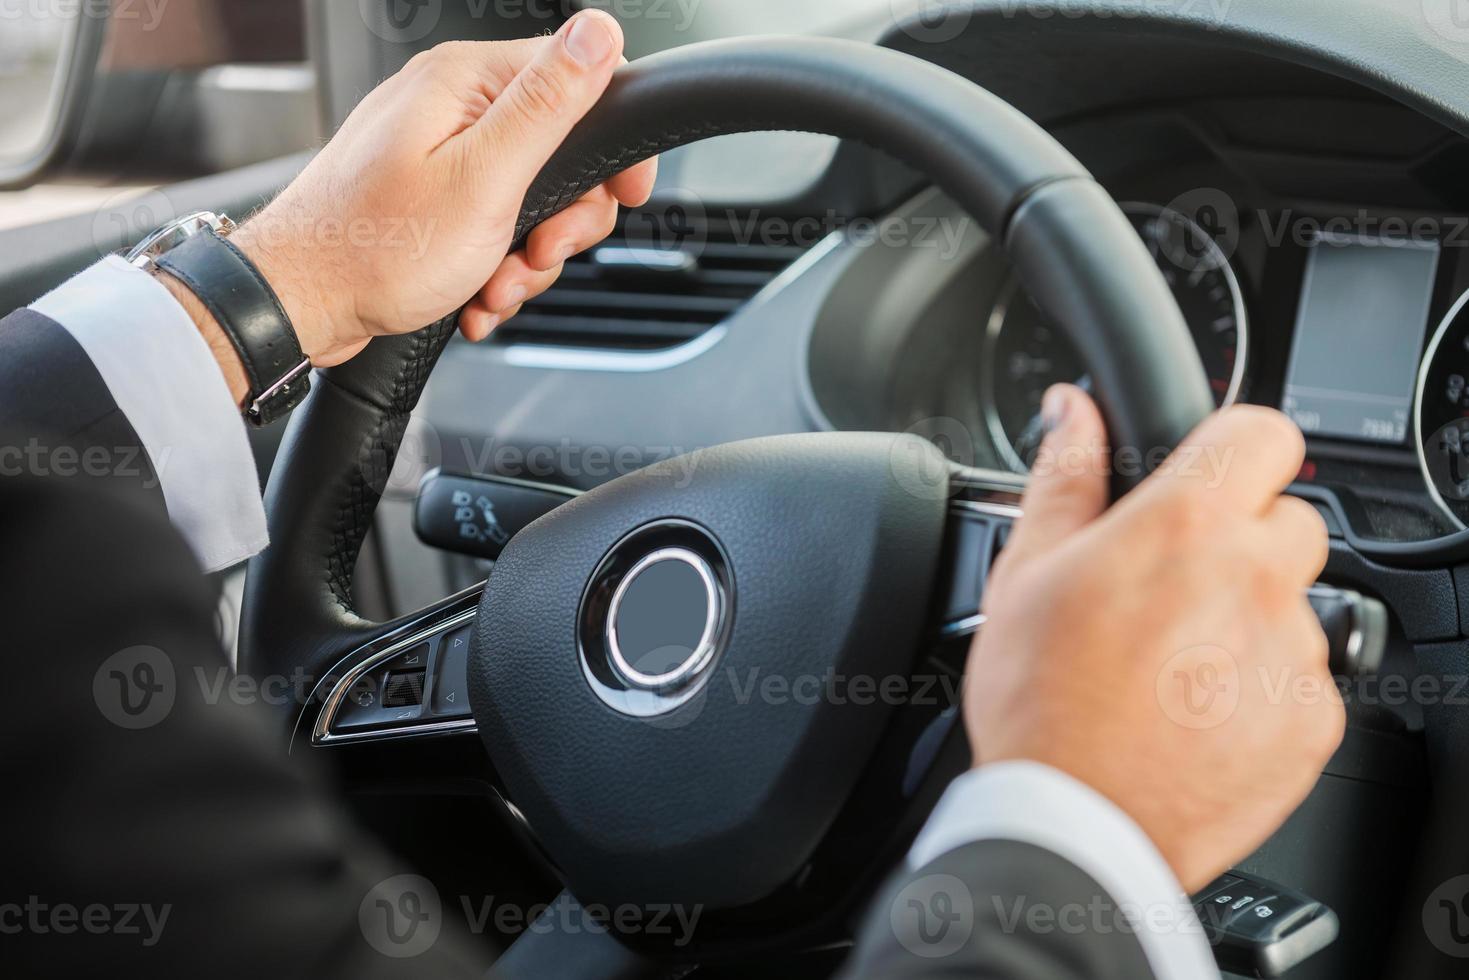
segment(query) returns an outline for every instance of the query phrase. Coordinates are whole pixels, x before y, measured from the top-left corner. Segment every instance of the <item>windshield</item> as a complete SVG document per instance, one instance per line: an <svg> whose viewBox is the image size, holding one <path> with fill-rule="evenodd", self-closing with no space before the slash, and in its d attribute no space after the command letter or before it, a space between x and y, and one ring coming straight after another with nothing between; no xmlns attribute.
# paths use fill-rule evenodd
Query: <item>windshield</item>
<svg viewBox="0 0 1469 980"><path fill-rule="evenodd" d="M586 0L583 6L598 7L612 13L623 24L628 40L628 58L634 58L664 49L715 38L760 34L809 34L850 37L876 37L893 18L893 11L907 9L904 0Z"/></svg>

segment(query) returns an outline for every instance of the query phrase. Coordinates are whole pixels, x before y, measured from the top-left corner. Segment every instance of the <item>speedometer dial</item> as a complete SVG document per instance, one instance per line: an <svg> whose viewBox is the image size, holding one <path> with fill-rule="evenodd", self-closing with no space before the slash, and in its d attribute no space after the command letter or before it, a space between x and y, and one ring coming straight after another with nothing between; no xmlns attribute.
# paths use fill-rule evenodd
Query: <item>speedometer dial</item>
<svg viewBox="0 0 1469 980"><path fill-rule="evenodd" d="M1415 398L1415 428L1419 462L1431 496L1458 529L1464 529L1469 518L1469 292L1465 292L1456 302L1439 325L1430 342L1421 365Z"/></svg>
<svg viewBox="0 0 1469 980"><path fill-rule="evenodd" d="M1193 336L1217 404L1225 405L1237 398L1244 374L1248 336L1247 318L1237 277L1217 243L1191 220L1173 211L1150 204L1125 204L1121 207L1135 226L1168 283ZM987 425L998 454L1017 472L1027 471L1043 435L1039 412L1043 393L1054 383L1072 382L1090 390L1090 382L1077 351L1058 326L1050 324L1013 280L991 316L985 348L984 400Z"/></svg>

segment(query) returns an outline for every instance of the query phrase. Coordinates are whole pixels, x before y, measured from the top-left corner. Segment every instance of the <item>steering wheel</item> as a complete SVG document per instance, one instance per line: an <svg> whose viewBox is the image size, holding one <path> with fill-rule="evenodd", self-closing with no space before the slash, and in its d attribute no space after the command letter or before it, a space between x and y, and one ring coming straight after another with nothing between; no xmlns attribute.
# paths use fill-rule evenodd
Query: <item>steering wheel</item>
<svg viewBox="0 0 1469 980"><path fill-rule="evenodd" d="M870 880L923 814L925 785L958 718L953 707L924 711L879 697L798 697L798 678L906 678L949 637L973 631L984 568L981 555L1016 512L1014 497L985 501L978 477L955 472L932 445L912 435L827 433L765 438L702 450L690 467L660 463L575 498L511 540L484 589L391 623L371 623L354 613L350 583L355 563L415 404L456 323L453 316L412 335L378 340L350 363L326 370L290 425L266 494L272 547L249 565L239 662L247 673L320 678L321 712L333 709L345 677L447 624L476 623L468 670L474 721L508 798L578 900L612 907L680 904L708 909L711 936L702 950L804 928L830 910L823 898ZM998 239L1039 306L1068 332L1089 367L1114 446L1142 453L1172 447L1213 408L1202 367L1173 297L1124 214L1075 159L1026 116L959 76L897 51L837 40L762 38L695 44L629 64L528 192L516 239L596 185L642 159L710 136L761 130L802 130L862 141L923 171ZM562 935L559 960L570 974L618 976L610 960L566 951L587 939ZM528 933L505 962L546 964ZM628 939L656 958L671 953L646 936ZM769 697L768 677L784 678L788 696ZM1142 477L1131 467L1118 492Z"/></svg>

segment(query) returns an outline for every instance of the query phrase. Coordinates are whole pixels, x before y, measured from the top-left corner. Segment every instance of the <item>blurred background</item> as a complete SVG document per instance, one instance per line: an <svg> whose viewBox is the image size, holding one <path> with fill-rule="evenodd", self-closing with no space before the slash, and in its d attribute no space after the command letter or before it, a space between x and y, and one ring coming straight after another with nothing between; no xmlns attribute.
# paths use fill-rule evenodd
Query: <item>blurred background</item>
<svg viewBox="0 0 1469 980"><path fill-rule="evenodd" d="M876 37L897 0L342 0L9 0L0 7L0 231L117 204L159 185L234 169L310 149L328 137L365 92L423 47L443 39L530 36L555 30L575 9L597 6L618 17L627 32L629 58L708 38L759 33L808 33Z"/></svg>
<svg viewBox="0 0 1469 980"><path fill-rule="evenodd" d="M128 190L232 168L308 148L321 138L316 79L307 54L307 2L298 0L14 0L0 15L0 160L25 160L40 151L62 108L67 68L78 71L78 30L96 34L95 66L74 111L79 115L70 143L32 185L0 193L0 228L12 228L94 208Z"/></svg>
<svg viewBox="0 0 1469 980"><path fill-rule="evenodd" d="M48 98L62 59L66 31L61 21L49 18L18 18L0 34L0 81L8 96L0 105L0 145L15 147L18 152L35 151L45 135L48 113Z"/></svg>

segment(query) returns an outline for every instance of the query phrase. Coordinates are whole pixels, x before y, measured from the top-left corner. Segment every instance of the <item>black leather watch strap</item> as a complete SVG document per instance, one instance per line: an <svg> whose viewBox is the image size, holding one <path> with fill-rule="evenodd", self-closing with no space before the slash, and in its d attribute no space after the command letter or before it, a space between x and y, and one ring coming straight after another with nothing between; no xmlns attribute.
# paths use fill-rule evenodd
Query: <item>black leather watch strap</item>
<svg viewBox="0 0 1469 980"><path fill-rule="evenodd" d="M268 425L298 405L310 390L310 372L294 329L279 300L257 268L228 240L206 229L156 259L156 266L181 282L198 297L222 327L241 356L250 387L246 416L255 425Z"/></svg>

